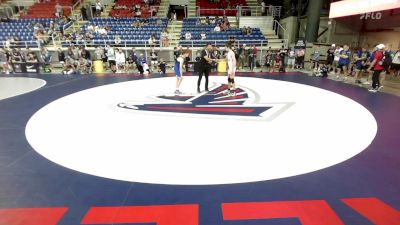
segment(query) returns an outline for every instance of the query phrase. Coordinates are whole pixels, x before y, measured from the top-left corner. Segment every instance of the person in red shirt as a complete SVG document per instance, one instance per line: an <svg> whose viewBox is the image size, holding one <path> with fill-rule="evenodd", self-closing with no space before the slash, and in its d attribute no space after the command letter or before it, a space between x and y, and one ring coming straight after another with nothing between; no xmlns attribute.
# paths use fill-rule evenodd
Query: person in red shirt
<svg viewBox="0 0 400 225"><path fill-rule="evenodd" d="M373 72L372 81L373 81L371 90L370 88L369 91L372 92L376 92L379 90L380 86L380 74L386 69L382 65L384 58L384 53L385 45L381 44L380 44L378 45L377 46L377 51L374 57L374 59L370 65L369 69L370 71L373 67Z"/></svg>

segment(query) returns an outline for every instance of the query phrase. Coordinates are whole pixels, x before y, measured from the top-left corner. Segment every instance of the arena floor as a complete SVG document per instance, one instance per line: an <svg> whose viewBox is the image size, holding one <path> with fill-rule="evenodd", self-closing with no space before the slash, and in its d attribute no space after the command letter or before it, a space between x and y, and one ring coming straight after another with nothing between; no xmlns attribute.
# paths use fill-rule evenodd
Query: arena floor
<svg viewBox="0 0 400 225"><path fill-rule="evenodd" d="M142 224L173 225L340 225L400 225L400 137L400 97L384 93L370 93L364 88L323 78L311 77L302 73L283 73L239 73L235 80L238 86L236 96L224 95L226 76L216 75L210 77L210 92L196 93L197 76L185 76L182 85L182 95L174 95L175 80L174 75L145 77L127 74L92 76L36 75L0 76L0 225Z"/></svg>

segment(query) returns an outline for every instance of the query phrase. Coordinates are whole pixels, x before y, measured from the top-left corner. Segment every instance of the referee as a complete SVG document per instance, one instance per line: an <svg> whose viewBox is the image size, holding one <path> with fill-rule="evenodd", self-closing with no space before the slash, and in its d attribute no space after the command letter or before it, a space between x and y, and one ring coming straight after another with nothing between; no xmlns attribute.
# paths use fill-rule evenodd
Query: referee
<svg viewBox="0 0 400 225"><path fill-rule="evenodd" d="M211 70L211 63L216 60L211 59L211 54L213 47L210 43L206 45L205 49L202 50L201 55L200 63L199 76L197 86L197 90L199 94L200 92L200 86L203 75L204 75L206 80L205 83L205 91L209 92L208 88L209 74Z"/></svg>

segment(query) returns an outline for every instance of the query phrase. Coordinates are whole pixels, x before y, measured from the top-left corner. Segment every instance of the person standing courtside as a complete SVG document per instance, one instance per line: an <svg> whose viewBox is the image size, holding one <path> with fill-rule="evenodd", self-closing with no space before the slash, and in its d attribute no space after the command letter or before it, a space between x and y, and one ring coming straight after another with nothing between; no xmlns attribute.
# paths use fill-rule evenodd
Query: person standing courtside
<svg viewBox="0 0 400 225"><path fill-rule="evenodd" d="M214 47L210 44L207 44L206 48L202 50L201 54L200 67L199 76L197 85L197 89L198 93L200 93L200 89L201 81L204 74L205 77L205 91L209 92L208 91L209 74L211 70L212 62L214 62L217 60L213 60L211 59L211 55L213 48Z"/></svg>
<svg viewBox="0 0 400 225"><path fill-rule="evenodd" d="M372 92L376 92L379 90L380 86L380 75L385 69L385 67L383 65L384 57L384 53L385 45L381 44L377 45L377 51L375 55L374 59L371 63L368 70L369 70L373 69L373 73L372 80L373 81L371 90L370 88L369 91Z"/></svg>

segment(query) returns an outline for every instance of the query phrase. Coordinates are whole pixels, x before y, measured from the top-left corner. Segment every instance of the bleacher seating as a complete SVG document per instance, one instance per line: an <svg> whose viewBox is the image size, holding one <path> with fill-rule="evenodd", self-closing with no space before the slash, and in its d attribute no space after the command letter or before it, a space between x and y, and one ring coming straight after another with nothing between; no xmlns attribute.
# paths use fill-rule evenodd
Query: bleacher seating
<svg viewBox="0 0 400 225"><path fill-rule="evenodd" d="M214 43L216 41L217 46L223 46L227 40L228 41L229 37L234 36L236 40L243 44L251 45L254 44L259 45L261 41L267 41L259 28L252 28L252 32L251 35L243 35L239 28L230 28L229 30L221 32L214 32L215 24L209 25L197 25L197 18L185 18L183 21L182 33L183 35L187 32L189 32L193 35L191 40L181 40L179 45L186 46L202 46L206 43L210 42ZM200 33L205 32L207 39L201 41Z"/></svg>
<svg viewBox="0 0 400 225"><path fill-rule="evenodd" d="M230 0L228 4L228 0L218 0L220 1L214 3L209 1L210 0L197 0L196 2L196 6L200 8L200 16L225 16L223 15L230 16L236 16L237 12L236 7L239 6L247 6L247 4L246 0Z"/></svg>
<svg viewBox="0 0 400 225"><path fill-rule="evenodd" d="M103 26L107 25L111 26L111 30L106 36L102 36L98 34L94 34L94 38L93 41L94 45L98 45L115 44L114 40L116 35L118 35L122 41L121 45L125 45L124 41L126 40L126 46L143 46L148 43L147 41L151 35L155 35L157 42L160 38L160 35L163 29L167 26L168 22L167 18L148 18L149 23L144 26L140 28L135 28L131 26L135 21L141 18L121 18L117 19L111 18L94 18L82 27L82 31L86 33L88 25L99 26ZM163 24L159 25L156 24L157 19L161 19ZM70 44L66 42L63 42L63 48Z"/></svg>
<svg viewBox="0 0 400 225"><path fill-rule="evenodd" d="M150 17L151 17L151 8L149 7L145 8L146 4L141 0L117 0L114 7L126 6L127 9L112 9L109 14L112 17L133 17L134 15L133 5L137 4L141 5L142 10L141 11L141 17L145 18ZM153 5L155 6L159 6L160 2L159 4L158 2Z"/></svg>
<svg viewBox="0 0 400 225"><path fill-rule="evenodd" d="M57 0L50 0L49 2L45 2L41 3L40 2L36 3L30 7L26 15L21 15L21 18L56 18L55 12L55 8ZM73 4L78 0L58 0L59 4L63 7L63 11L65 16L69 16L71 13L71 8L68 7L75 5Z"/></svg>
<svg viewBox="0 0 400 225"><path fill-rule="evenodd" d="M30 47L38 47L37 41L34 39L33 30L33 25L39 22L40 23L44 25L44 27L49 27L50 21L53 19L47 18L37 18L33 19L14 19L7 23L1 23L0 26L0 42L3 43L7 38L12 37L18 37L21 41L26 42L27 46L23 43L19 43L16 47L23 47L21 48Z"/></svg>

